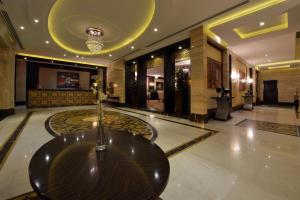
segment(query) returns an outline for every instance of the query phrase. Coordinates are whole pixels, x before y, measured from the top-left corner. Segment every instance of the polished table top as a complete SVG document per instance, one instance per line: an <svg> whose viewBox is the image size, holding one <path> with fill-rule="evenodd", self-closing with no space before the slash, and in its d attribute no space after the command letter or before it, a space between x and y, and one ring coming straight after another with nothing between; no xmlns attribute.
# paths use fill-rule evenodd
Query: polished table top
<svg viewBox="0 0 300 200"><path fill-rule="evenodd" d="M29 175L31 184L34 190L44 199L66 199L70 200L77 199L93 200L98 199L118 199L125 200L154 199L158 198L165 188L168 181L170 170L169 162L164 153L157 145L140 136L134 136L128 133L109 129L105 129L108 142L107 149L103 152L95 152L95 145L96 133L92 131L82 134L70 134L56 138L47 143L38 150L31 160L29 168Z"/></svg>

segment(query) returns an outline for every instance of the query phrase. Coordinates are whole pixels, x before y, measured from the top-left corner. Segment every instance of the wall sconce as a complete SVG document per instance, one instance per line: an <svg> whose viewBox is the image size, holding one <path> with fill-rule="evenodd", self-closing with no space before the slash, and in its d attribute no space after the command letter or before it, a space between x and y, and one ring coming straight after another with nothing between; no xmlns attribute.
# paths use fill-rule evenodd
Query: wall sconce
<svg viewBox="0 0 300 200"><path fill-rule="evenodd" d="M233 71L231 75L231 79L235 82L237 82L239 80L240 76L237 72Z"/></svg>
<svg viewBox="0 0 300 200"><path fill-rule="evenodd" d="M137 77L138 75L137 71L135 71L135 81L137 81Z"/></svg>
<svg viewBox="0 0 300 200"><path fill-rule="evenodd" d="M248 80L247 78L247 84L252 84L253 83L253 79L249 78Z"/></svg>

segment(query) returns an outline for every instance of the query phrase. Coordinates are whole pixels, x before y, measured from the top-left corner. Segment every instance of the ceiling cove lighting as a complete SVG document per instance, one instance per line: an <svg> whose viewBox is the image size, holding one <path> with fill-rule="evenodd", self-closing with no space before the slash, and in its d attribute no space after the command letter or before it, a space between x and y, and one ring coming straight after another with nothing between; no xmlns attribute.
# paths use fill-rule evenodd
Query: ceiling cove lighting
<svg viewBox="0 0 300 200"><path fill-rule="evenodd" d="M86 55L95 55L95 53L93 53L89 51L84 51L73 48L68 45L60 38L58 33L56 31L57 21L56 16L58 12L62 9L63 1L65 0L56 0L49 13L48 20L48 30L50 35L56 44L62 48L66 50L75 54ZM97 53L96 54L106 54L113 51L117 50L130 44L131 43L143 34L150 24L154 16L155 12L155 0L149 0L149 7L146 19L142 25L138 28L136 30L133 34L126 38L121 42L116 45L109 48L103 50Z"/></svg>
<svg viewBox="0 0 300 200"><path fill-rule="evenodd" d="M46 56L42 56L33 54L17 53L17 55L22 56L24 56L27 60L28 58L26 57L30 57L44 59L56 61L67 62L71 63L75 63L75 65L78 64L89 65L97 67L97 66L101 66L101 65L94 63L84 62L80 62L72 60L65 59L59 58L50 57Z"/></svg>
<svg viewBox="0 0 300 200"><path fill-rule="evenodd" d="M284 65L282 66L268 67L268 69L284 69L292 67L289 65Z"/></svg>
<svg viewBox="0 0 300 200"><path fill-rule="evenodd" d="M226 23L237 19L248 15L262 10L267 8L284 2L288 0L266 0L262 2L238 11L223 17L213 20L205 25L205 30L208 36L209 36L213 39L216 40L217 36L211 29L215 27ZM222 47L223 46L228 46L228 45L223 39L221 42Z"/></svg>
<svg viewBox="0 0 300 200"><path fill-rule="evenodd" d="M242 39L245 39L260 35L266 34L271 32L283 30L288 28L288 13L284 13L282 16L283 19L281 23L277 25L266 28L260 30L247 33L246 33L242 31L238 28L233 29L236 34Z"/></svg>
<svg viewBox="0 0 300 200"><path fill-rule="evenodd" d="M256 69L259 70L259 68L266 67L270 67L277 66L281 65L279 66L288 65L299 63L300 63L300 60L287 60L289 61L285 61L270 63L264 64L260 64L256 66Z"/></svg>

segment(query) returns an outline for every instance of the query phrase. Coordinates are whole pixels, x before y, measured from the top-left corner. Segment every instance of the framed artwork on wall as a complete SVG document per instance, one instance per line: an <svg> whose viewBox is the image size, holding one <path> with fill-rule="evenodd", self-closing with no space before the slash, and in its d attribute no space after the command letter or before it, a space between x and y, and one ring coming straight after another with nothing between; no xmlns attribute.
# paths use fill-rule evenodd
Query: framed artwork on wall
<svg viewBox="0 0 300 200"><path fill-rule="evenodd" d="M240 77L239 84L239 91L245 91L246 89L246 73L240 70L239 73Z"/></svg>
<svg viewBox="0 0 300 200"><path fill-rule="evenodd" d="M209 57L207 59L207 85L208 89L215 89L222 86L222 68L221 63Z"/></svg>
<svg viewBox="0 0 300 200"><path fill-rule="evenodd" d="M79 73L69 72L57 72L57 88L68 89L79 89Z"/></svg>
<svg viewBox="0 0 300 200"><path fill-rule="evenodd" d="M164 86L163 82L156 82L156 90L164 90Z"/></svg>

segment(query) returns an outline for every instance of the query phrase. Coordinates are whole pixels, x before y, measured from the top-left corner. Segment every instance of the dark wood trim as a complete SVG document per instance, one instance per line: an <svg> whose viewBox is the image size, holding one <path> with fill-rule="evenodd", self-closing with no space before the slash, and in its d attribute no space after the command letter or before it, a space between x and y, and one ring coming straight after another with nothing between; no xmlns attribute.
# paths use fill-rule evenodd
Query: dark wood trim
<svg viewBox="0 0 300 200"><path fill-rule="evenodd" d="M171 49L166 49L163 55L164 59L164 111L171 114L175 113L175 67L175 62L174 51Z"/></svg>
<svg viewBox="0 0 300 200"><path fill-rule="evenodd" d="M9 138L2 147L2 149L0 149L0 171L6 159L7 158L10 151L13 147L17 140L18 136L19 136L26 125L31 116L33 112L30 112L26 114L26 116L18 126L11 136Z"/></svg>
<svg viewBox="0 0 300 200"><path fill-rule="evenodd" d="M13 115L15 113L15 109L13 108L9 108L11 109L0 109L0 121L8 116Z"/></svg>

